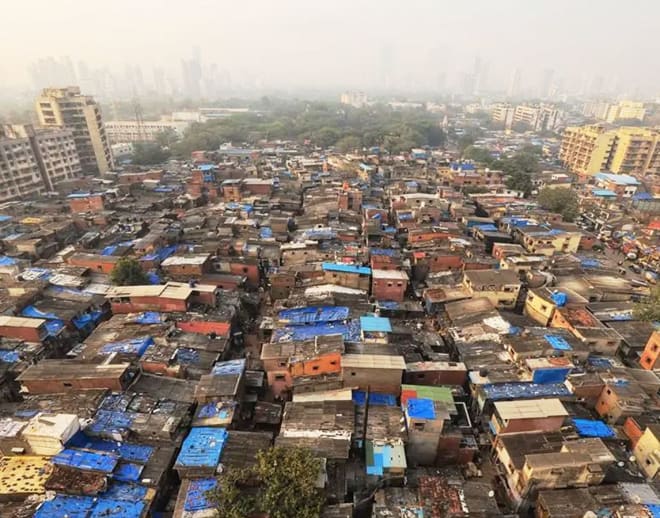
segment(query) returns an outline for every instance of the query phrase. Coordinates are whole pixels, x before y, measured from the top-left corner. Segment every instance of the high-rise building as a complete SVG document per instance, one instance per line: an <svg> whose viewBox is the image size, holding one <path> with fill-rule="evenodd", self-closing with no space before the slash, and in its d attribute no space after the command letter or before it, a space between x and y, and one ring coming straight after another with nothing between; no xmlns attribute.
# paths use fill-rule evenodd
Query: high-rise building
<svg viewBox="0 0 660 518"><path fill-rule="evenodd" d="M72 131L64 128L36 129L29 125L5 125L0 128L0 201L3 202L41 194L54 190L60 184L80 176L81 169Z"/></svg>
<svg viewBox="0 0 660 518"><path fill-rule="evenodd" d="M602 126L566 127L563 136L560 153L560 158L565 166L574 172L581 174L592 175L599 172L608 171L618 174L639 175L660 175L660 130L649 128L624 127L608 130Z"/></svg>
<svg viewBox="0 0 660 518"><path fill-rule="evenodd" d="M515 108L511 105L507 103L497 103L492 107L491 116L493 121L499 123L503 124L505 128L510 129L512 125Z"/></svg>
<svg viewBox="0 0 660 518"><path fill-rule="evenodd" d="M560 112L554 106L545 104L531 105L521 104L516 107L513 116L513 122L521 122L529 126L535 131L551 131L555 130L560 120Z"/></svg>
<svg viewBox="0 0 660 518"><path fill-rule="evenodd" d="M613 123L619 120L631 120L631 119L643 121L646 113L644 103L631 101L620 101L618 104L610 106L607 112L605 119L608 123Z"/></svg>
<svg viewBox="0 0 660 518"><path fill-rule="evenodd" d="M509 83L508 96L510 98L514 98L520 94L520 90L521 74L520 69L515 68L512 74L510 84Z"/></svg>
<svg viewBox="0 0 660 518"><path fill-rule="evenodd" d="M64 88L45 88L37 99L36 108L40 124L45 127L55 127L66 128L72 131L79 157L81 166L84 173L105 173L114 167L112 155L103 122L100 107L91 96L82 95L79 87L68 87Z"/></svg>
<svg viewBox="0 0 660 518"><path fill-rule="evenodd" d="M360 108L368 104L368 98L365 92L358 91L349 91L341 94L340 100L341 104L350 105L356 108Z"/></svg>

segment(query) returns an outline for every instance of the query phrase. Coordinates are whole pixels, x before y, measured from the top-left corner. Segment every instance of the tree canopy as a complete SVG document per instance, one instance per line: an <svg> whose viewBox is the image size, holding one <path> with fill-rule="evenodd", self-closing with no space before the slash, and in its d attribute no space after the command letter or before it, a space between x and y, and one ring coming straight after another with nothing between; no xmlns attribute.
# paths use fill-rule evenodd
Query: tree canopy
<svg viewBox="0 0 660 518"><path fill-rule="evenodd" d="M578 214L578 197L574 190L566 188L546 188L540 190L537 200L540 206L545 209L561 214L564 220L569 222L573 221Z"/></svg>
<svg viewBox="0 0 660 518"><path fill-rule="evenodd" d="M651 291L650 295L644 300L636 304L633 309L633 316L638 320L649 322L660 322L660 286L655 286Z"/></svg>
<svg viewBox="0 0 660 518"><path fill-rule="evenodd" d="M269 99L266 112L258 113L241 113L222 119L192 124L185 133L183 138L170 147L176 156L187 157L192 151L202 149L217 149L222 143L251 144L263 139L272 140L294 140L300 142L309 141L314 145L325 147L334 146L343 149L379 146L390 152L408 151L412 147L444 145L445 134L441 127L438 116L419 110L396 111L384 106L377 105L358 109L332 103L276 102Z"/></svg>
<svg viewBox="0 0 660 518"><path fill-rule="evenodd" d="M156 142L138 142L133 144L132 163L138 165L156 165L164 162L169 158L170 153L164 149Z"/></svg>
<svg viewBox="0 0 660 518"><path fill-rule="evenodd" d="M148 278L137 259L130 257L122 257L116 264L111 272L110 277L113 284L118 285L145 285L149 283Z"/></svg>
<svg viewBox="0 0 660 518"><path fill-rule="evenodd" d="M217 507L218 515L224 518L244 518L258 513L266 514L271 518L319 518L324 500L323 492L316 487L321 467L320 460L312 455L311 451L307 449L274 447L258 452L256 465L249 468L230 468L221 478L218 489L211 491L207 496Z"/></svg>

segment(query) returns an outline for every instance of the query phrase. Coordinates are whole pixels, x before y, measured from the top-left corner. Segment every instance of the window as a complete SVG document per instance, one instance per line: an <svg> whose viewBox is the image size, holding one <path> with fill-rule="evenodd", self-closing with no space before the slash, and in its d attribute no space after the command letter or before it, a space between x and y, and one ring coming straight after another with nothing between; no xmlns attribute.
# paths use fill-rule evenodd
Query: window
<svg viewBox="0 0 660 518"><path fill-rule="evenodd" d="M313 366L312 369L313 371L317 371L319 370L319 366L317 365Z"/></svg>
<svg viewBox="0 0 660 518"><path fill-rule="evenodd" d="M337 361L335 360L331 361L330 360L330 365L336 366L337 365Z"/></svg>
<svg viewBox="0 0 660 518"><path fill-rule="evenodd" d="M67 382L63 382L63 386L66 387L71 387L73 386L72 383Z"/></svg>
<svg viewBox="0 0 660 518"><path fill-rule="evenodd" d="M356 376L356 373L355 372L351 372L350 375L352 376Z"/></svg>
<svg viewBox="0 0 660 518"><path fill-rule="evenodd" d="M424 429L424 423L415 422L414 424L413 422L414 430L419 431L423 431Z"/></svg>
<svg viewBox="0 0 660 518"><path fill-rule="evenodd" d="M285 375L279 374L277 375L275 375L275 381L285 381L286 378Z"/></svg>
<svg viewBox="0 0 660 518"><path fill-rule="evenodd" d="M542 305L541 307L541 311L545 311L543 312L547 311L548 308L547 305Z"/></svg>
<svg viewBox="0 0 660 518"><path fill-rule="evenodd" d="M243 267L242 270L243 273L248 273L248 267Z"/></svg>
<svg viewBox="0 0 660 518"><path fill-rule="evenodd" d="M612 393L610 389L607 389L606 392L608 395L611 395Z"/></svg>

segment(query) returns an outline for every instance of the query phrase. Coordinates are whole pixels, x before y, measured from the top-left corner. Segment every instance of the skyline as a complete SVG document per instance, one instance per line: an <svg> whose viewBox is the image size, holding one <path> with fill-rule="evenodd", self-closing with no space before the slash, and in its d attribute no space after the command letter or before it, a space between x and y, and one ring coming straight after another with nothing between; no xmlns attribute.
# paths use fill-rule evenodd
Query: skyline
<svg viewBox="0 0 660 518"><path fill-rule="evenodd" d="M463 5L421 0L404 5L389 1L309 5L299 0L289 0L275 4L259 1L238 5L198 0L183 5L172 1L143 0L137 6L123 0L99 7L79 0L63 0L56 11L38 8L50 5L41 0L33 0L6 8L14 22L7 27L0 69L4 89L34 89L50 85L38 82L44 74L37 62L46 59L70 59L79 83L89 79L115 82L114 90L136 89L190 93L190 75L199 77L201 94L220 96L235 89L313 89L321 91L349 89L467 93L510 92L513 74L518 74L517 88L519 95L535 95L555 91L565 93L604 93L654 97L660 93L660 71L648 65L660 51L660 42L653 38L651 11L660 11L658 6L645 0L637 9L621 12L608 8L614 1L601 2L597 21L592 8L563 0L531 7L517 0L497 4L481 1ZM601 26L617 26L617 38L603 38Z"/></svg>

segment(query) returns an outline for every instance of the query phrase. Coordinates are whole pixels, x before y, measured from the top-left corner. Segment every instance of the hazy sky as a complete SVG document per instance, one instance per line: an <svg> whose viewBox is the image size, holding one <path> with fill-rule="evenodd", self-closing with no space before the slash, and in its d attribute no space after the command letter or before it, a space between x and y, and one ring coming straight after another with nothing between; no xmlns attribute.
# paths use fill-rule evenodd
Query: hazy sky
<svg viewBox="0 0 660 518"><path fill-rule="evenodd" d="M194 46L199 47L204 67L214 62L236 82L245 78L267 86L287 87L372 88L387 82L392 87L425 89L441 83L443 73L447 86L459 86L465 73L472 72L476 56L488 67L487 86L506 89L515 68L521 69L521 84L531 87L541 81L545 69L554 69L554 81L562 77L565 86L587 82L600 75L605 83L619 83L630 92L635 88L647 93L660 94L660 2L656 0L475 0L242 0L17 0L3 4L0 43L0 86L30 85L29 64L40 58L69 56L76 65L81 59L94 68L106 67L121 75L127 65L140 65L147 80L153 77L153 67L162 67L168 74L181 76L181 59L192 56Z"/></svg>

